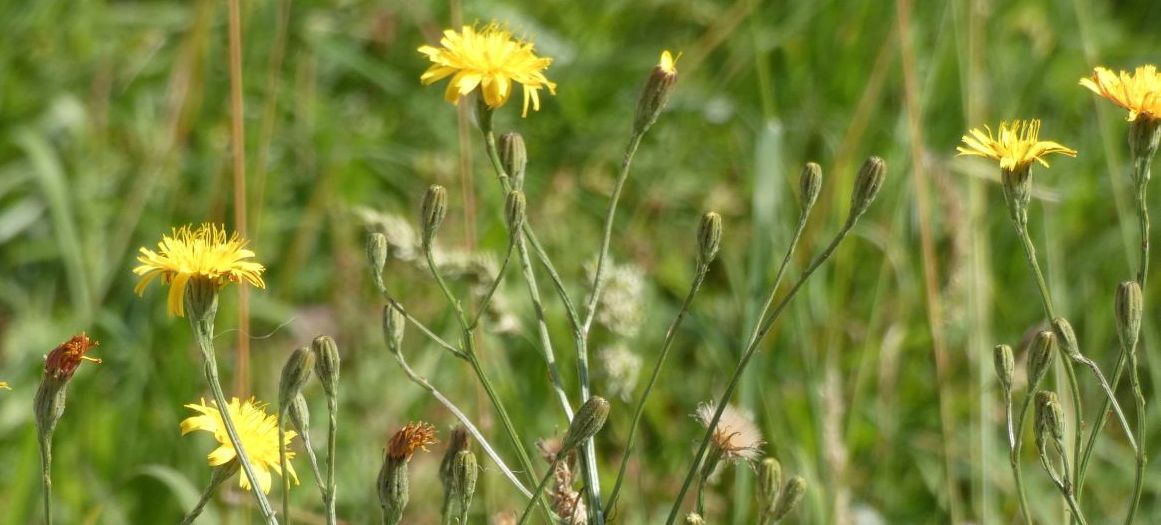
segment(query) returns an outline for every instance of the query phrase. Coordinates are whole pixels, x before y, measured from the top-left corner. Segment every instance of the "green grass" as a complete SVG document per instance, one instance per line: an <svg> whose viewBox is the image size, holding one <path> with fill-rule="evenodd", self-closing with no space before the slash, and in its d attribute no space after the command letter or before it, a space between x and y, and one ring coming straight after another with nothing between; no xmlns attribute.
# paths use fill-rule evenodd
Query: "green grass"
<svg viewBox="0 0 1161 525"><path fill-rule="evenodd" d="M650 363L693 275L695 226L702 210L717 210L725 219L723 250L681 331L646 414L617 518L619 523L656 523L668 511L701 431L689 414L722 392L793 225L800 165L812 159L824 165L825 187L789 277L793 278L843 220L855 168L870 154L882 155L890 166L885 189L854 235L790 308L747 373L736 400L757 416L772 455L811 483L798 523L834 523L842 517L878 515L887 523L1014 523L1017 512L991 361L992 344L1020 342L1041 320L1036 291L1005 213L993 165L953 155L965 129L1017 117L1042 117L1045 136L1082 152L1034 175L1043 197L1032 204L1032 228L1059 309L1073 321L1086 352L1110 372L1116 356L1111 304L1116 283L1133 277L1136 238L1122 113L1075 84L1097 64L1121 69L1157 60L1159 7L1150 1L910 2L910 28L900 34L896 4L878 1L643 1L517 3L463 2L464 21L503 20L556 60L548 74L560 90L525 120L510 104L496 117L499 131L519 130L529 143L529 216L578 302L586 295L584 265L594 258L604 211L644 76L662 48L682 51L680 83L668 110L642 145L619 212L612 255L646 269L645 317L639 335L624 341L605 329L594 332L593 350L622 341ZM43 0L0 4L0 283L0 375L14 390L0 393L0 523L39 521L39 470L31 408L44 354L80 329L100 340L101 365L81 367L56 436L54 489L59 523L174 523L207 481L208 438L179 436L184 404L206 397L197 352L184 320L167 319L160 289L133 296L135 254L173 226L202 220L233 222L225 2L197 1L117 2ZM425 65L415 49L451 25L452 7L442 3L293 1L284 64L271 73L278 1L243 2L249 224L254 249L267 268L268 290L251 293L252 393L276 402L278 370L291 350L323 332L335 336L345 357L338 514L355 524L379 519L374 482L387 436L409 420L423 418L446 430L453 417L403 376L381 341L378 298L364 266L362 207L413 218L427 184L447 185L453 208L439 238L446 248L466 247L471 232L480 250L500 255L506 243L501 200L474 126L470 128L466 179L461 177L455 109L417 80ZM548 385L520 272L511 270L500 292L521 325L516 333L484 333L483 358L528 445L565 427ZM515 458L470 371L410 331L405 345L412 365L477 418L506 458ZM1133 456L1116 425L1108 423L1081 502L1094 523L1121 519L1132 484ZM414 265L392 260L386 279L410 310L450 339L456 330L433 280ZM712 523L750 524L752 472L725 474L706 500ZM439 509L438 450L414 460L409 522L435 523ZM633 405L615 398L610 422L598 437L604 490L611 488ZM546 290L550 328L571 397L579 405L570 330L559 302ZM1059 522L1063 505L1028 447L1023 465L1038 518ZM493 467L486 470L472 519L524 505ZM231 357L238 338L235 292L224 294L217 342L228 392L235 381ZM247 496L232 490L217 501L204 523L257 523ZM1157 324L1145 323L1143 380L1153 407L1161 374ZM305 462L299 459L303 483L291 493L299 518L322 511ZM1139 523L1161 512L1158 478L1148 477ZM310 386L317 444L325 441L322 390ZM913 48L914 94L905 91L901 37ZM947 376L937 381L932 347L943 349ZM920 226L929 228L933 258L924 259ZM917 190L913 159L920 159L926 192ZM1083 373L1086 399L1099 399L1096 385ZM466 191L474 195L475 217L464 217ZM1161 299L1150 286L1145 307Z"/></svg>

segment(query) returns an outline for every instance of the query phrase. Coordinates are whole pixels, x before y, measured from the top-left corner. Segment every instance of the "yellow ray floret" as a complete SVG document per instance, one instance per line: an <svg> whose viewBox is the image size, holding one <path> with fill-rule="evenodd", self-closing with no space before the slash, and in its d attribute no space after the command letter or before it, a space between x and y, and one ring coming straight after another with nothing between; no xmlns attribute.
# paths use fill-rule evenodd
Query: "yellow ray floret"
<svg viewBox="0 0 1161 525"><path fill-rule="evenodd" d="M11 390L7 382L1 381L0 382L0 389L7 390Z"/></svg>
<svg viewBox="0 0 1161 525"><path fill-rule="evenodd" d="M479 30L471 26L463 26L462 31L445 30L439 47L421 46L418 50L433 63L420 77L422 83L426 86L450 76L444 99L455 105L463 97L478 89L488 107L495 109L503 105L512 93L514 82L523 85L523 115L526 116L530 105L535 111L540 109L539 89L546 88L554 95L556 84L548 80L544 74L552 59L535 55L533 44L515 38L506 30L494 23Z"/></svg>
<svg viewBox="0 0 1161 525"><path fill-rule="evenodd" d="M1161 119L1161 76L1154 65L1138 66L1133 73L1122 71L1117 73L1102 67L1095 67L1091 77L1080 79L1079 84L1097 94L1128 110L1127 121L1133 121L1142 115L1150 119Z"/></svg>
<svg viewBox="0 0 1161 525"><path fill-rule="evenodd" d="M681 58L682 54L680 51L675 57L669 50L664 50L661 55L657 67L664 73L670 75L674 75L677 73L676 66L677 61Z"/></svg>
<svg viewBox="0 0 1161 525"><path fill-rule="evenodd" d="M228 404L228 412L237 432L239 439L253 469L259 485L264 493L269 493L272 485L271 471L283 475L280 466L277 417L266 413L263 404L251 399L243 403L233 397ZM183 420L180 425L182 435L199 430L211 433L220 445L208 455L208 462L211 467L224 465L234 460L236 455L218 408L202 400L198 403L184 405L200 414ZM287 470L293 482L298 485L297 474L289 460L295 456L288 446L297 433L286 429L282 446L286 448ZM240 477L240 487L250 491L251 485L244 472Z"/></svg>
<svg viewBox="0 0 1161 525"><path fill-rule="evenodd" d="M993 135L992 130L985 126L983 130L978 128L970 130L962 139L964 145L957 148L959 155L981 156L999 161L1002 170L1016 171L1027 168L1034 160L1047 167L1048 163L1043 158L1049 154L1057 153L1072 157L1076 156L1078 152L1054 141L1039 141L1040 120L1034 119L1026 121L1017 120L1000 124L998 134Z"/></svg>
<svg viewBox="0 0 1161 525"><path fill-rule="evenodd" d="M134 290L139 296L155 278L161 277L163 282L170 285L167 303L169 315L184 316L184 297L185 289L191 279L203 278L212 281L220 288L231 282L247 282L259 288L264 288L265 284L261 276L264 270L262 265L251 260L255 255L253 251L245 248L246 242L236 232L228 236L224 227L210 223L204 223L196 227L186 226L173 230L171 235L163 235L156 252L143 247L139 251L138 261L142 263L132 271L141 278Z"/></svg>

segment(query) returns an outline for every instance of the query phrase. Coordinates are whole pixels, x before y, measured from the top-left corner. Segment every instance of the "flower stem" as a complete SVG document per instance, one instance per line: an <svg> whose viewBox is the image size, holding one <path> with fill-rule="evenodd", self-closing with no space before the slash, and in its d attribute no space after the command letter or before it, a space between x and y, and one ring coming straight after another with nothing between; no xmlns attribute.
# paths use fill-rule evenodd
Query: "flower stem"
<svg viewBox="0 0 1161 525"><path fill-rule="evenodd" d="M289 505L290 487L290 483L287 466L287 462L285 446L285 423L287 411L285 409L280 411L278 422L278 427L279 459L281 472L282 499L283 518L288 525L291 523Z"/></svg>
<svg viewBox="0 0 1161 525"><path fill-rule="evenodd" d="M550 464L546 473L536 487L528 504L523 511L517 525L524 525L531 515L531 510L543 492L547 485L549 480L553 478L554 472L560 458L555 458Z"/></svg>
<svg viewBox="0 0 1161 525"><path fill-rule="evenodd" d="M1144 473L1147 460L1145 449L1146 419L1145 406L1146 402L1141 386L1138 371L1138 365L1135 353L1129 353L1130 379L1136 404L1137 439L1139 440L1139 445L1136 451L1136 464L1133 494L1131 498L1129 512L1126 518L1125 525L1131 525L1135 518L1136 513L1144 487Z"/></svg>
<svg viewBox="0 0 1161 525"><path fill-rule="evenodd" d="M328 432L327 484L326 507L328 525L337 525L336 504L336 464L337 430L338 401L337 394L327 396L329 417Z"/></svg>
<svg viewBox="0 0 1161 525"><path fill-rule="evenodd" d="M44 517L46 525L52 525L53 521L52 506L52 482L51 477L52 449L52 432L48 431L38 439L40 451L42 470L42 496Z"/></svg>

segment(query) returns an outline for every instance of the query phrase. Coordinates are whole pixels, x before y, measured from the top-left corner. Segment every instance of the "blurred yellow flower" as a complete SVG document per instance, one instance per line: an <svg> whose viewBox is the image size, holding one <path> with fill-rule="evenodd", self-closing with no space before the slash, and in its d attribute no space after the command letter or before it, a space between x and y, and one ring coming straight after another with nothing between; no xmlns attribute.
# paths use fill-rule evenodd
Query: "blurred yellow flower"
<svg viewBox="0 0 1161 525"><path fill-rule="evenodd" d="M997 136L993 136L991 129L985 126L984 131L977 128L971 130L961 139L965 145L957 147L958 155L980 156L999 161L1002 170L1017 171L1025 169L1034 161L1038 162L1047 167L1048 163L1042 158L1049 154L1058 153L1074 158L1078 152L1055 142L1039 140L1040 120L1034 119L1026 121L1017 120L1010 122L1002 122Z"/></svg>
<svg viewBox="0 0 1161 525"><path fill-rule="evenodd" d="M272 485L271 471L283 475L280 466L277 417L266 413L263 405L252 398L244 403L233 397L228 405L228 410L243 448L252 466L259 485L264 493L269 493ZM198 429L212 433L219 446L207 456L211 467L222 466L236 459L236 454L228 435L220 413L216 406L207 405L203 399L198 403L184 405L200 414L183 420L180 425L183 436ZM297 474L289 461L294 455L289 445L296 432L287 429L282 446L286 447L287 469L294 483L298 484ZM243 489L250 490L251 486L246 476L241 474L240 485Z"/></svg>
<svg viewBox="0 0 1161 525"><path fill-rule="evenodd" d="M1080 79L1079 84L1084 87L1129 111L1127 121L1133 121L1142 115L1150 119L1161 119L1161 76L1154 65L1138 66L1133 73L1121 70L1118 74L1106 68L1096 66L1091 77Z"/></svg>
<svg viewBox="0 0 1161 525"><path fill-rule="evenodd" d="M140 296L151 281L160 276L163 282L170 285L167 303L169 315L184 316L184 292L191 279L208 279L220 288L231 282L245 281L259 288L265 288L261 275L265 268L261 264L248 260L255 256L254 252L245 248L246 242L236 232L228 237L223 226L210 223L203 223L195 228L191 225L174 229L171 235L163 235L156 252L142 247L138 259L141 264L132 271L141 278L134 291Z"/></svg>
<svg viewBox="0 0 1161 525"><path fill-rule="evenodd" d="M422 84L429 85L452 75L445 92L445 100L456 105L460 98L479 88L485 102L491 109L499 108L509 99L515 81L523 86L523 116L527 115L530 102L533 110L540 110L539 89L546 88L554 95L556 85L545 77L543 72L552 62L552 58L538 57L534 52L534 45L515 38L506 30L495 24L491 24L480 30L464 25L460 33L450 29L444 31L439 47L423 45L417 49L433 63L420 77Z"/></svg>
<svg viewBox="0 0 1161 525"><path fill-rule="evenodd" d="M7 382L1 381L0 382L0 389L9 390L11 390Z"/></svg>
<svg viewBox="0 0 1161 525"><path fill-rule="evenodd" d="M680 58L682 54L679 52L676 57L672 55L670 51L664 50L661 55L657 67L664 73L668 75L675 75L677 72L676 67L676 63Z"/></svg>

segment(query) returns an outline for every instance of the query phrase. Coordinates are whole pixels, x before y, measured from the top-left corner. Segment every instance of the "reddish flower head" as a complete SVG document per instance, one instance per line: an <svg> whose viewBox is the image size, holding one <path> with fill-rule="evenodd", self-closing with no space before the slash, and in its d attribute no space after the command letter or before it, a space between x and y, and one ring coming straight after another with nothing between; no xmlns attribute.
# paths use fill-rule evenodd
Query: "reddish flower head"
<svg viewBox="0 0 1161 525"><path fill-rule="evenodd" d="M428 423L420 421L409 423L394 434L389 443L387 452L390 457L396 459L409 459L417 449L427 451L427 446L438 443L434 426Z"/></svg>
<svg viewBox="0 0 1161 525"><path fill-rule="evenodd" d="M82 361L88 361L100 364L101 360L84 355L90 348L100 345L98 341L89 338L85 333L81 332L52 350L45 359L45 374L59 380L70 380Z"/></svg>

